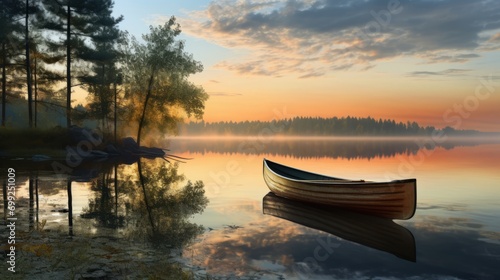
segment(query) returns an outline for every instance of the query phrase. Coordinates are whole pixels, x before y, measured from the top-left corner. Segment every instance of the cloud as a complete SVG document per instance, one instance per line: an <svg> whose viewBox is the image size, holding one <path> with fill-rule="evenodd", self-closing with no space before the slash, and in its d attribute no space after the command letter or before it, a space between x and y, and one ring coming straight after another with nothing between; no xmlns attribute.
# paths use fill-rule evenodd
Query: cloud
<svg viewBox="0 0 500 280"><path fill-rule="evenodd" d="M491 35L490 41L493 42L500 42L500 32L498 33L497 33L492 36Z"/></svg>
<svg viewBox="0 0 500 280"><path fill-rule="evenodd" d="M471 70L469 69L445 69L447 70L437 71L415 71L408 74L410 76L416 77L433 76L463 76L468 74Z"/></svg>
<svg viewBox="0 0 500 280"><path fill-rule="evenodd" d="M349 69L367 69L373 67L378 61L394 59L403 56L417 57L428 63L445 62L462 63L478 57L485 51L495 51L500 49L500 2L491 0L476 1L462 0L447 0L437 1L425 0L405 1L389 0L385 1L365 0L340 1L326 0L292 0L280 1L258 0L215 0L210 3L205 11L199 11L192 13L190 18L183 19L183 29L191 35L204 38L222 46L249 50L251 55L244 61L223 61L216 66L243 74L280 76L293 73L300 77L314 77L328 72Z"/></svg>
<svg viewBox="0 0 500 280"><path fill-rule="evenodd" d="M316 71L318 72L313 72L307 73L299 77L299 79L303 79L315 77L320 77L325 75L325 73L324 72Z"/></svg>
<svg viewBox="0 0 500 280"><path fill-rule="evenodd" d="M244 94L236 93L229 93L217 92L216 92L209 93L209 96L219 96L228 97L241 96Z"/></svg>
<svg viewBox="0 0 500 280"><path fill-rule="evenodd" d="M468 61L472 59L481 57L481 55L473 53L453 53L455 54L448 52L446 54L440 53L433 53L421 55L421 57L425 59L427 63L431 64L434 63L444 63L448 62L455 63L463 63Z"/></svg>

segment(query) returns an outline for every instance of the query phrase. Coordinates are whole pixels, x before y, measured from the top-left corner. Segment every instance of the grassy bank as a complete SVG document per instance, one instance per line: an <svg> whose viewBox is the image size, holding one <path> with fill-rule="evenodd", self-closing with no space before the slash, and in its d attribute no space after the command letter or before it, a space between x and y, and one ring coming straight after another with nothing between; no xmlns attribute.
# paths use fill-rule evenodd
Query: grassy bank
<svg viewBox="0 0 500 280"><path fill-rule="evenodd" d="M74 142L71 137L70 130L66 128L57 127L49 129L26 129L0 128L0 155L13 155L20 156L36 154L57 155L66 149L67 146L75 146L79 143ZM112 139L114 139L113 135L108 133L104 133L102 142L93 148L98 149L103 148L107 145L113 143Z"/></svg>
<svg viewBox="0 0 500 280"><path fill-rule="evenodd" d="M51 149L64 149L70 142L68 130L64 128L57 127L50 129L24 129L0 128L0 149L5 150L29 150L38 149L42 150Z"/></svg>

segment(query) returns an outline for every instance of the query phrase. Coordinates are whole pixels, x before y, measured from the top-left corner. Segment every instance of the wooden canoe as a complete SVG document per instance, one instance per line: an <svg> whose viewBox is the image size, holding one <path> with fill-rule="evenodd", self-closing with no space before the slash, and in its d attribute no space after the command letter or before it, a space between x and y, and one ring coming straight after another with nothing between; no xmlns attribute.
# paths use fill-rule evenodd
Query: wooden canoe
<svg viewBox="0 0 500 280"><path fill-rule="evenodd" d="M276 196L272 193L268 193L263 199L263 213L287 220L304 226L332 234L343 239L392 254L403 259L414 262L416 261L416 248L414 236L409 230L389 219L368 215L334 207L304 203Z"/></svg>
<svg viewBox="0 0 500 280"><path fill-rule="evenodd" d="M376 216L393 219L409 219L414 215L416 207L416 179L397 180L386 182L354 181L317 174L293 168L264 159L263 166L263 177L270 190L276 195L294 200L340 207Z"/></svg>

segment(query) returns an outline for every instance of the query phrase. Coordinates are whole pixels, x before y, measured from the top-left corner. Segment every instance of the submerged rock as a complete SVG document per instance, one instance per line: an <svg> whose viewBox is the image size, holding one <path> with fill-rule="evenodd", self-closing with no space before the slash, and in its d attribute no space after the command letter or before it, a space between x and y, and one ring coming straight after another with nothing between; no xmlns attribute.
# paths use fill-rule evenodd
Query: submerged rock
<svg viewBox="0 0 500 280"><path fill-rule="evenodd" d="M33 155L31 159L32 159L32 161L38 162L43 161L47 161L53 159L49 156L45 155Z"/></svg>
<svg viewBox="0 0 500 280"><path fill-rule="evenodd" d="M82 275L81 279L109 279L108 275L104 270L98 269L100 270L96 270L90 273L86 273Z"/></svg>
<svg viewBox="0 0 500 280"><path fill-rule="evenodd" d="M54 209L50 211L52 212L67 213L70 211L67 209Z"/></svg>

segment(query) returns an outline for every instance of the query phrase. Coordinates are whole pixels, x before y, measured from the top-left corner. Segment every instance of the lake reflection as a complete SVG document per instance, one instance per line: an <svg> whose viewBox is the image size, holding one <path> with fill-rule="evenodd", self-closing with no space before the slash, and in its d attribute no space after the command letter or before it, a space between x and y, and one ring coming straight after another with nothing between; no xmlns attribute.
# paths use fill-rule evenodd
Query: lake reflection
<svg viewBox="0 0 500 280"><path fill-rule="evenodd" d="M281 218L303 226L326 232L346 240L351 241L369 247L390 253L403 259L414 262L416 257L415 241L411 232L403 227L386 218L377 217L336 208L299 202L277 196L270 192L263 199L263 213L269 215ZM328 245L323 250L328 253ZM315 253L319 256L318 252Z"/></svg>
<svg viewBox="0 0 500 280"><path fill-rule="evenodd" d="M68 181L72 182L71 186L73 221L73 234L109 235L152 244L159 248L182 247L186 261L216 276L253 276L257 279L340 279L393 278L430 279L500 279L497 265L500 260L500 226L498 222L500 188L500 142L496 139L477 142L469 139L427 146L409 139L395 141L384 139L365 141L354 140L307 139L193 139L173 138L169 144L173 154L193 159L183 164L173 165L160 161L143 160L140 165L105 166L69 176L62 180L55 178L44 169L28 168L21 170L24 165L17 163L20 203L25 205L22 219L31 222L31 227L37 227L39 222L46 220L45 228L68 232ZM403 178L417 178L417 212L411 220L390 222L393 226L412 233L416 251L404 249L402 243L384 241L386 251L377 244L382 238L375 238L368 243L337 231L324 228L326 223L333 230L340 221L323 216L319 219L298 222L277 212L270 213L264 208L263 199L269 191L262 178L262 158L318 173L347 178L380 181ZM29 222L20 226L28 231ZM362 239L370 238L369 229ZM186 178L202 181L189 183ZM29 209L34 209L33 215L29 217Z"/></svg>
<svg viewBox="0 0 500 280"><path fill-rule="evenodd" d="M184 137L172 142L172 149L176 151L202 154L209 153L223 154L228 153L235 153L249 155L260 155L265 154L269 155L290 156L296 158L341 158L348 159L390 157L403 154L414 154L421 150L432 150L436 148L452 149L456 147L473 146L484 144L499 143L497 138L455 138L445 141L432 139L428 137L412 137L386 138L382 137L374 138L350 137L282 137L264 136L262 137L237 137L233 138L207 137Z"/></svg>
<svg viewBox="0 0 500 280"><path fill-rule="evenodd" d="M186 177L178 172L178 164L169 164L162 160L142 160L133 165L111 166L101 170L102 162L89 169L89 163L79 171L77 166L72 175L59 176L48 171L26 170L16 162L17 198L18 220L29 220L29 228L26 228L27 223L20 222L18 228L29 230L41 227L45 229L67 231L69 235L111 236L129 239L132 241L149 242L168 248L180 247L190 242L203 231L203 227L190 221L191 216L204 210L208 202L204 192L203 182L199 181L194 182L186 181ZM92 179L87 170L92 170L96 177ZM2 178L5 193L6 180ZM5 218L6 209L2 206ZM100 171L95 173L96 167Z"/></svg>
<svg viewBox="0 0 500 280"><path fill-rule="evenodd" d="M444 143L431 149L426 148L413 150L399 141L382 143L377 140L368 143L356 142L351 144L341 141L323 139L319 141L294 140L290 142L283 140L264 142L257 140L240 139L223 141L213 139L204 141L192 139L187 141L172 142L173 150L183 151L180 155L196 159L181 167L186 173L204 180L210 203L203 215L196 216L194 220L212 229L184 251L190 261L206 268L214 275L247 275L277 277L288 279L360 279L378 277L424 279L456 278L461 279L497 279L500 275L495 266L500 259L500 228L498 221L500 189L498 183L500 179L500 145L497 140L484 143L471 141ZM314 229L319 227L289 221L263 214L262 199L269 191L262 178L262 161L264 157L288 165L328 175L355 179L380 180L417 177L418 204L416 214L410 221L395 221L413 233L416 247L416 263L409 262L404 258L399 258L392 252L376 249L346 237L338 236ZM240 150L243 145L255 147L253 152ZM343 157L343 149L349 150Z"/></svg>

